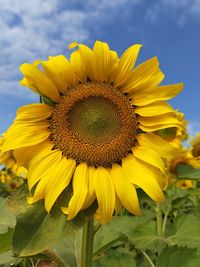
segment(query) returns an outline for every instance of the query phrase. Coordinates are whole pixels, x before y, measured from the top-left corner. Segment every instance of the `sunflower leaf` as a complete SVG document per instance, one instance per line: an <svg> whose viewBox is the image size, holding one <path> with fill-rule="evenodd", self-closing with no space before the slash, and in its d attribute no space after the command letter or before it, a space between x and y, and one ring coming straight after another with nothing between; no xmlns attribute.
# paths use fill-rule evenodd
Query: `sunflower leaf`
<svg viewBox="0 0 200 267"><path fill-rule="evenodd" d="M7 203L8 205L8 199L4 198L0 198L0 208L1 212L0 221L0 234L6 233L7 232L9 228L14 228L15 224L16 224L16 220L15 216L9 209Z"/></svg>
<svg viewBox="0 0 200 267"><path fill-rule="evenodd" d="M109 250L106 255L103 255L103 257L101 257L95 260L93 264L94 267L111 267L109 266L116 267L136 267L136 263L134 258L131 254L119 247L119 248Z"/></svg>
<svg viewBox="0 0 200 267"><path fill-rule="evenodd" d="M187 179L196 180L200 179L200 169L196 169L191 166L192 165L179 164L177 167L177 176L176 178L180 180Z"/></svg>
<svg viewBox="0 0 200 267"><path fill-rule="evenodd" d="M83 225L89 216L90 216L94 213L96 208L91 208L82 213L78 214L76 220L68 221L66 216L61 211L60 207L60 203L67 203L71 195L71 190L65 191L60 197L60 198L54 206L50 215L45 210L43 201L39 201L33 205L28 205L26 201L28 194L27 184L25 184L11 197L9 203L11 208L16 214L17 219L17 223L13 235L13 245L14 253L19 257L23 257L37 254L49 249L51 249L53 245L57 243L61 238L65 238L65 243L72 233ZM71 243L71 237L70 240Z"/></svg>
<svg viewBox="0 0 200 267"><path fill-rule="evenodd" d="M170 236L167 238L170 243L174 245L181 246L185 246L189 248L200 248L200 221L198 217L193 215L189 215L185 216L182 216L180 217L175 221L173 231L174 229L174 234Z"/></svg>
<svg viewBox="0 0 200 267"><path fill-rule="evenodd" d="M191 249L183 247L171 246L173 247L165 247L157 258L156 267L197 267L200 265L195 264L194 259L196 260L196 257L198 257L195 249Z"/></svg>

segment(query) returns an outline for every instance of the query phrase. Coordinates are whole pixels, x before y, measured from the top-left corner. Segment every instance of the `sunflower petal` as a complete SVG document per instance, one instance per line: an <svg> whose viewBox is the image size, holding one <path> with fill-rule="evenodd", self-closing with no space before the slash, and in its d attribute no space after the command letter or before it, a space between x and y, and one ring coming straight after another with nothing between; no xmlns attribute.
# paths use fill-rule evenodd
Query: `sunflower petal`
<svg viewBox="0 0 200 267"><path fill-rule="evenodd" d="M75 160L69 159L68 159L64 157L58 163L52 173L52 179L49 179L49 182L46 188L45 203L45 207L48 213L50 211L53 205L61 193L68 185L69 184L75 169L76 165L76 164Z"/></svg>
<svg viewBox="0 0 200 267"><path fill-rule="evenodd" d="M162 171L162 173L165 173L165 165L159 154L154 150L148 147L142 146L136 146L132 148L132 151L134 155L136 158L144 161L156 167Z"/></svg>
<svg viewBox="0 0 200 267"><path fill-rule="evenodd" d="M44 122L34 123L29 123L23 124L25 123L14 122L7 131L4 136L5 136L5 140L2 146L2 152L4 152L18 148L32 146L38 144L42 142L48 138L50 133L47 128L48 124Z"/></svg>
<svg viewBox="0 0 200 267"><path fill-rule="evenodd" d="M88 167L86 163L80 163L76 168L73 178L73 195L68 205L68 220L70 220L74 218L81 209L85 201L87 195L88 189Z"/></svg>
<svg viewBox="0 0 200 267"><path fill-rule="evenodd" d="M93 52L90 48L85 45L74 42L69 45L69 49L71 49L77 47L78 47L78 51L80 52L80 56L82 60L84 65L86 68L86 74L91 78L93 78L92 63Z"/></svg>
<svg viewBox="0 0 200 267"><path fill-rule="evenodd" d="M90 166L91 167L88 167L89 174L88 177L88 192L84 203L82 209L85 209L89 207L94 201L96 197L95 193L94 184L94 180L93 182L94 178L95 168Z"/></svg>
<svg viewBox="0 0 200 267"><path fill-rule="evenodd" d="M97 41L96 41L94 45L93 54L93 59L92 63L93 71L93 78L99 82L107 81L108 75L110 71L111 67L111 56L108 44L103 42Z"/></svg>
<svg viewBox="0 0 200 267"><path fill-rule="evenodd" d="M159 124L164 124L168 126L169 127L173 127L177 126L178 127L182 127L183 129L183 124L175 117L174 113L170 112L172 113L165 114L159 115L161 116L144 117L139 117L138 121L143 125L146 126L151 126Z"/></svg>
<svg viewBox="0 0 200 267"><path fill-rule="evenodd" d="M116 77L114 83L118 86L126 82L129 77L131 72L134 67L135 64L141 47L143 46L139 44L137 44L128 48L123 54L120 59L118 64L118 68L116 73Z"/></svg>
<svg viewBox="0 0 200 267"><path fill-rule="evenodd" d="M75 51L71 54L70 59L70 64L72 68L74 73L79 81L84 82L86 81L87 76L86 72L86 68L83 61L81 57L80 51L78 50L76 51Z"/></svg>
<svg viewBox="0 0 200 267"><path fill-rule="evenodd" d="M157 135L152 133L147 133L149 134L140 134L137 139L138 142L141 147L148 147L154 150L159 153L161 157L168 158L173 158L177 155L178 157L179 153L179 150L178 150L167 142L167 141Z"/></svg>
<svg viewBox="0 0 200 267"><path fill-rule="evenodd" d="M124 173L122 169L119 165L115 164L112 167L111 171L110 169L110 174L115 187L116 193L123 206L130 212L137 215L140 215L141 213L140 209L137 195L136 190L134 185L129 182Z"/></svg>
<svg viewBox="0 0 200 267"><path fill-rule="evenodd" d="M157 87L146 87L146 91L143 93L134 94L130 94L130 98L131 96L132 98L131 102L135 105L138 106L142 106L150 104L156 101L167 100L168 100L180 93L183 88L184 84L182 83L177 83L179 84L165 85Z"/></svg>
<svg viewBox="0 0 200 267"><path fill-rule="evenodd" d="M149 167L147 163L146 164L140 160L135 158L134 156L128 156L122 160L122 167L129 180L134 184L139 186L141 188L155 201L160 202L164 201L164 195L157 181L158 180L160 180L156 177L157 173L158 172L155 172Z"/></svg>
<svg viewBox="0 0 200 267"><path fill-rule="evenodd" d="M51 177L53 171L56 167L59 161L61 160L62 155L61 151L51 150L48 145L45 149L43 149L39 152L29 161L28 168L28 182L29 190L31 190L34 185L40 180L46 178L44 177L49 177L50 180L50 176Z"/></svg>
<svg viewBox="0 0 200 267"><path fill-rule="evenodd" d="M153 116L160 115L168 113L174 112L173 108L167 103L163 101L158 101L145 106L136 107L134 112L140 115L140 116L149 117Z"/></svg>
<svg viewBox="0 0 200 267"><path fill-rule="evenodd" d="M121 90L124 92L132 93L145 85L149 84L152 78L159 69L159 62L157 57L154 57L144 62L135 68L132 73L126 84L124 84Z"/></svg>
<svg viewBox="0 0 200 267"><path fill-rule="evenodd" d="M113 183L109 173L106 169L102 167L98 167L95 171L94 178L94 185L98 203L99 210L98 208L99 220L103 223L107 223L111 218L113 214L115 206L115 193Z"/></svg>
<svg viewBox="0 0 200 267"><path fill-rule="evenodd" d="M34 90L36 93L37 91L42 95L46 96L53 100L53 101L58 102L60 98L58 91L58 90L52 80L50 79L41 71L33 64L32 64L25 63L20 66L20 70L21 70L25 77L28 81L28 84L31 84L31 88L30 86L31 90L33 87L37 89ZM25 84L24 81L20 84Z"/></svg>
<svg viewBox="0 0 200 267"><path fill-rule="evenodd" d="M51 56L48 61L41 61L41 64L43 68L45 73L55 84L57 88L60 92L62 92L66 91L68 86L73 86L75 83L75 76L73 72L69 62L66 57L62 55L57 55L59 56Z"/></svg>
<svg viewBox="0 0 200 267"><path fill-rule="evenodd" d="M54 109L54 107L52 107L46 104L39 103L35 103L33 104L29 104L25 106L20 107L17 111L17 116L15 120L15 121L34 122L41 121L48 118L50 116Z"/></svg>

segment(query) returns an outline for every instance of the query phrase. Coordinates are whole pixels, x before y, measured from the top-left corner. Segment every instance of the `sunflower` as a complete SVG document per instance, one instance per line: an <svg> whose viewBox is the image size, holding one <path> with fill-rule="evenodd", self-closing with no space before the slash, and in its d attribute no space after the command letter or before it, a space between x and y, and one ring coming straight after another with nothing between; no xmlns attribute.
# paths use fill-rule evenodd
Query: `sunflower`
<svg viewBox="0 0 200 267"><path fill-rule="evenodd" d="M179 111L175 111L175 115L176 117L181 123L181 127L171 127L163 129L160 129L154 132L161 137L166 140L173 146L180 150L180 153L183 152L182 147L182 142L186 140L187 140L188 136L186 129L188 122L184 119L184 115L183 113ZM183 124L184 126L183 128L182 126Z"/></svg>
<svg viewBox="0 0 200 267"><path fill-rule="evenodd" d="M178 175L177 169L179 165L191 166L194 168L198 169L200 168L199 161L197 158L193 157L193 156L190 151L189 148L180 146L182 147L179 148L179 154L178 154L172 159L167 161L167 171L166 169L168 185L172 185L178 188L190 188L194 187L194 182L190 180L177 180L177 173Z"/></svg>
<svg viewBox="0 0 200 267"><path fill-rule="evenodd" d="M192 155L196 158L200 158L200 133L198 133L195 139L194 137L191 142L191 151Z"/></svg>
<svg viewBox="0 0 200 267"><path fill-rule="evenodd" d="M22 64L20 69L24 75L21 84L28 87L41 96L42 103L30 104L18 109L16 119L4 135L3 152L12 150L19 163L28 169L28 184L30 192L34 191L29 200L29 204L44 199L46 209L48 213L63 190L72 184L73 193L68 204L63 203L62 211L68 215L68 220L73 219L79 211L88 208L96 200L98 207L97 212L100 222L105 223L110 220L115 210L123 206L132 213L137 215L141 214L136 189L140 188L155 201L160 202L164 201L163 186L165 182L165 166L164 159L173 157L178 151L166 141L157 135L154 131L171 127L185 127L174 114L174 109L164 101L170 99L182 91L183 83L159 86L164 77L159 67L158 58L154 57L135 67L136 62L141 46L140 44L133 45L126 50L120 58L115 51L110 50L108 44L100 41L96 41L92 50L84 44L73 43L68 47L73 50L69 60L63 55L51 57L46 61L36 61L32 64Z"/></svg>
<svg viewBox="0 0 200 267"><path fill-rule="evenodd" d="M7 170L14 175L15 175L26 178L25 177L27 176L27 171L23 166L19 166L13 154L13 151L8 151L4 153L1 153L1 147L3 143L3 137L0 137L0 164L5 166L6 171Z"/></svg>

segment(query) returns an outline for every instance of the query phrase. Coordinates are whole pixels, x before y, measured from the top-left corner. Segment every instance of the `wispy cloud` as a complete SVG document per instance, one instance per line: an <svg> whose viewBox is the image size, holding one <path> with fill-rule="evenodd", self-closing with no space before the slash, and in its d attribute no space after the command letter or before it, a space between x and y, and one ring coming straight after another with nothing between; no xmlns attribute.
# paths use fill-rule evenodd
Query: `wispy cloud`
<svg viewBox="0 0 200 267"><path fill-rule="evenodd" d="M188 131L189 135L194 136L198 133L200 133L200 121L189 121L188 126Z"/></svg>
<svg viewBox="0 0 200 267"><path fill-rule="evenodd" d="M160 1L155 1L153 4L148 7L145 14L145 18L149 21L153 23L159 20L159 17L164 15L162 14L164 14L168 16L172 16L173 17L175 22L180 26L184 26L188 19L192 17L194 19L200 19L200 0L158 0Z"/></svg>
<svg viewBox="0 0 200 267"><path fill-rule="evenodd" d="M101 24L112 18L116 13L126 9L126 4L130 4L130 0L116 0L112 1L102 0L88 0L84 2L80 0L70 0L66 1L52 0L28 0L30 1L23 0L19 1L7 0L0 0L0 28L1 32L0 41L0 93L17 97L32 97L31 93L24 95L24 90L19 90L17 85L20 77L20 73L17 67L24 62L30 62L36 59L45 59L50 55L55 55L67 51L67 46L70 42L75 41L81 42L90 40L93 30L97 31ZM137 4L139 0L133 0L130 5ZM17 93L13 88L17 89Z"/></svg>

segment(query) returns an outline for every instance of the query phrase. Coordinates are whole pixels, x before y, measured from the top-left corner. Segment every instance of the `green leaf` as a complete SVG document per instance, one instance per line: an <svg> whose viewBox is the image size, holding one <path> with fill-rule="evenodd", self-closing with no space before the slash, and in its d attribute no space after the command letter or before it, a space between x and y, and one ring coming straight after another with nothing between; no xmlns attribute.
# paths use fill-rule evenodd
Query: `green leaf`
<svg viewBox="0 0 200 267"><path fill-rule="evenodd" d="M50 258L55 260L58 263L59 267L65 266L76 267L77 267L76 259L75 254L75 234L73 231L71 234L59 240L60 241L50 247L44 253L50 257Z"/></svg>
<svg viewBox="0 0 200 267"><path fill-rule="evenodd" d="M94 240L94 255L99 255L97 254L101 253L111 247L117 243L122 243L128 240L127 239L127 238L131 239L134 235L135 232L137 228L140 224L144 223L144 224L146 228L146 222L150 220L151 216L150 217L149 214L146 216L137 217L132 215L128 216L129 215L114 216L110 222L106 224L101 226L101 227L96 234Z"/></svg>
<svg viewBox="0 0 200 267"><path fill-rule="evenodd" d="M94 238L94 242L93 249L94 255L99 255L97 254L101 253L110 247L118 242L123 241L125 236L116 226L114 222L116 222L115 217L114 220L106 224L101 226L101 227L96 234ZM118 218L120 218L119 216ZM121 218L123 218L122 216Z"/></svg>
<svg viewBox="0 0 200 267"><path fill-rule="evenodd" d="M8 232L4 233L5 234L0 235L0 254L6 252L10 250L12 250L12 236L13 230L11 229L9 229Z"/></svg>
<svg viewBox="0 0 200 267"><path fill-rule="evenodd" d="M42 95L44 96L40 96L40 103L44 103L50 105L51 106L55 106L56 103L46 96Z"/></svg>
<svg viewBox="0 0 200 267"><path fill-rule="evenodd" d="M95 261L94 260L93 266L96 267L132 267L136 267L136 263L133 255L129 254L122 250L123 249L117 248L119 249L114 249L110 250L108 254L104 256L103 256Z"/></svg>
<svg viewBox="0 0 200 267"><path fill-rule="evenodd" d="M189 248L200 248L200 222L199 218L193 215L188 215L184 216L178 217L174 224L174 234L171 236L167 238L170 242L171 244L181 246L186 246Z"/></svg>
<svg viewBox="0 0 200 267"><path fill-rule="evenodd" d="M8 230L8 228L14 228L15 224L16 224L16 220L15 216L9 209L7 203L8 205L8 199L4 198L0 198L0 209L1 213L0 220L0 234L6 233Z"/></svg>
<svg viewBox="0 0 200 267"><path fill-rule="evenodd" d="M196 169L194 168L190 165L179 164L177 167L177 179L188 179L195 180L200 179L200 169Z"/></svg>
<svg viewBox="0 0 200 267"><path fill-rule="evenodd" d="M165 247L162 251L157 260L156 266L159 267L192 267L192 265L190 265L191 260L196 257L196 250L183 247L171 246L173 247Z"/></svg>
<svg viewBox="0 0 200 267"><path fill-rule="evenodd" d="M23 185L12 197L9 203L11 209L16 213L17 219L17 223L13 235L13 245L14 253L19 257L23 257L37 254L49 249L52 245L57 243L60 239L66 236L66 241L68 235L83 225L89 216L91 216L96 211L96 207L94 204L92 207L85 211L80 212L74 220L67 221L67 216L62 213L60 208L62 202L67 204L71 195L71 191L65 191L54 206L50 215L45 210L44 206L43 201L38 202L33 205L28 205L26 200L28 193L27 185Z"/></svg>

